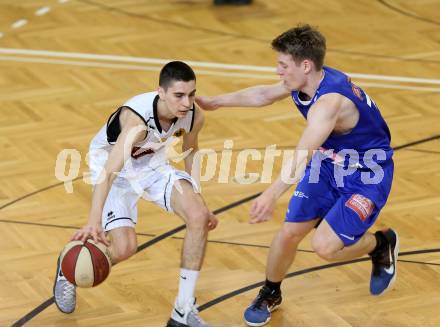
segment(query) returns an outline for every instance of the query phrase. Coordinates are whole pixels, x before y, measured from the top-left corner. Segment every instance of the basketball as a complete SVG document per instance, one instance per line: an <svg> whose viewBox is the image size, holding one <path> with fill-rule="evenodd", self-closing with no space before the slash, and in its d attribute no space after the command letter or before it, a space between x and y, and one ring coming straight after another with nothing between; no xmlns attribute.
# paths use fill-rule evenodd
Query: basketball
<svg viewBox="0 0 440 327"><path fill-rule="evenodd" d="M109 274L111 269L111 262L107 247L100 243L96 243L90 239L85 242L79 241L70 241L65 247L61 255L61 268L64 275L68 281L79 287L87 288L97 286L105 280Z"/></svg>

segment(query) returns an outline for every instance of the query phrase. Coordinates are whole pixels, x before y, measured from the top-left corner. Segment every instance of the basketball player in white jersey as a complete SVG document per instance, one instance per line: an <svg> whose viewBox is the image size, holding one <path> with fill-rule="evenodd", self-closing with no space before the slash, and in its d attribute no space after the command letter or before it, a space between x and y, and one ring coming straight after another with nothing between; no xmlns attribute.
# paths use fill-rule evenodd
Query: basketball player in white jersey
<svg viewBox="0 0 440 327"><path fill-rule="evenodd" d="M129 100L109 117L108 121L93 139L90 146L90 159L91 179L94 185L91 208L87 224L75 233L72 239L84 241L89 238L107 244L113 264L123 261L135 254L137 250L135 227L137 220L137 203L140 197L146 198L169 212L174 212L185 221L187 227L182 252L179 291L167 327L209 327L199 316L195 305L194 290L204 257L208 231L216 227L217 219L207 208L201 196L197 191L197 184L190 175L193 165L194 155L198 148L198 134L202 127L204 119L202 113L194 104L196 88L196 78L192 69L183 62L175 61L165 64L160 73L158 91L137 95ZM55 302L61 312L70 313L74 311L76 302L76 289L63 275L58 262L57 274L54 289ZM166 156L167 140L183 135L183 149L186 153L185 162L185 172L177 170L168 163Z"/></svg>

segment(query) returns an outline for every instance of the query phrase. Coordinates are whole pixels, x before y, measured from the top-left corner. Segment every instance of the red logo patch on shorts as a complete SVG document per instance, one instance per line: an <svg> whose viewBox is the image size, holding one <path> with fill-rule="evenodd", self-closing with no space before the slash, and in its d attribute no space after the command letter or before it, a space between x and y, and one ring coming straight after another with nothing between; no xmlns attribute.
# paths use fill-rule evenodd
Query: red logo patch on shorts
<svg viewBox="0 0 440 327"><path fill-rule="evenodd" d="M359 194L353 194L350 199L346 201L345 206L351 209L355 212L356 212L359 217L362 221L364 221L369 217L372 212L374 207L374 203L371 200L364 196Z"/></svg>

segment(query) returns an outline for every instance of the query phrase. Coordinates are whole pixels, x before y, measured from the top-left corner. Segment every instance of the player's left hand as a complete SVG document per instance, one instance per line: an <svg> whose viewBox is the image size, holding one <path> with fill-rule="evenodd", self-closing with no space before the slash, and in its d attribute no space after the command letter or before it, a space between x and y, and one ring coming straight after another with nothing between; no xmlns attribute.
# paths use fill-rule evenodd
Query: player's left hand
<svg viewBox="0 0 440 327"><path fill-rule="evenodd" d="M251 206L250 213L250 218L249 223L253 224L263 222L268 220L272 218L275 207L276 202L276 198L270 191L266 190L257 198L253 202Z"/></svg>
<svg viewBox="0 0 440 327"><path fill-rule="evenodd" d="M216 216L214 214L210 212L210 215L208 223L208 229L209 231L214 229L216 228L218 224L218 220Z"/></svg>

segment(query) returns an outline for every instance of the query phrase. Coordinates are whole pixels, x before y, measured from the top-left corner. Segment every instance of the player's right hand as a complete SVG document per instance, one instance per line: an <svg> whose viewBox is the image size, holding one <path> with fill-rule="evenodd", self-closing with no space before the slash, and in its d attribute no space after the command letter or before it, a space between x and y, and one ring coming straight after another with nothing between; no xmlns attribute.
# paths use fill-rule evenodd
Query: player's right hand
<svg viewBox="0 0 440 327"><path fill-rule="evenodd" d="M268 220L272 218L274 211L276 202L276 198L270 192L266 190L266 191L256 198L252 203L250 211L250 218L249 223L253 224L263 222Z"/></svg>
<svg viewBox="0 0 440 327"><path fill-rule="evenodd" d="M195 101L203 110L215 110L219 108L220 106L214 102L213 97L203 96L196 96Z"/></svg>
<svg viewBox="0 0 440 327"><path fill-rule="evenodd" d="M90 223L83 227L79 230L73 235L72 240L79 240L83 242L87 242L87 239L91 238L97 243L99 242L104 244L105 245L109 247L110 243L107 239L105 234L100 224L96 224Z"/></svg>

